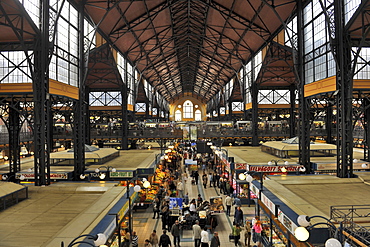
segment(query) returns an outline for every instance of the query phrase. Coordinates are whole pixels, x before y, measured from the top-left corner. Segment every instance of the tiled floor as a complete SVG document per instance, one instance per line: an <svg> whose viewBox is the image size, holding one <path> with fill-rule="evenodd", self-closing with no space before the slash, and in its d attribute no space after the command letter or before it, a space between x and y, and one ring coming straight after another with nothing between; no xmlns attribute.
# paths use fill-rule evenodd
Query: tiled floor
<svg viewBox="0 0 370 247"><path fill-rule="evenodd" d="M152 219L153 213L151 207L144 211L137 211L134 215L134 231L138 232L139 242L139 246L144 246L145 238L146 240L155 228L156 232L159 237L162 233L162 224L161 219ZM229 242L229 235L231 232L231 228L233 220L233 217L227 217L225 213L223 213L216 216L218 221L218 225L215 229L219 234L221 246L235 246L234 242ZM192 185L189 178L185 186L187 194L189 192L189 199L197 198L198 193L202 195L204 200L209 200L209 198L215 196L219 196L219 189L217 188L207 186L205 190L200 182L199 185ZM181 247L193 247L194 243L192 239L192 230L183 230L180 242ZM251 207L246 206L242 207L243 212L245 217L251 220L254 216L255 208L252 204ZM240 242L243 244L240 246L244 246L244 232L242 232ZM234 213L234 209L232 207L231 215L235 214ZM171 240L173 242L173 236L169 233ZM223 200L226 197L222 194ZM214 235L210 234L210 238Z"/></svg>

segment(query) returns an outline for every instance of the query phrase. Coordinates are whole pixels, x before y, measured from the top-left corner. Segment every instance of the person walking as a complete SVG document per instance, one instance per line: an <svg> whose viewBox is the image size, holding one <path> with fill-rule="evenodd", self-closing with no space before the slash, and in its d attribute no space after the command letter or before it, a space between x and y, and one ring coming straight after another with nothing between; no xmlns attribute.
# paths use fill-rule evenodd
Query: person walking
<svg viewBox="0 0 370 247"><path fill-rule="evenodd" d="M200 207L202 205L203 201L203 199L200 194L198 194L197 203L197 207Z"/></svg>
<svg viewBox="0 0 370 247"><path fill-rule="evenodd" d="M191 215L195 215L197 211L196 207L197 208L195 199L191 199L193 200L190 202L190 205L189 210Z"/></svg>
<svg viewBox="0 0 370 247"><path fill-rule="evenodd" d="M155 200L153 202L153 219L157 218L156 217L156 215L158 220L160 213L160 202L159 198L155 198Z"/></svg>
<svg viewBox="0 0 370 247"><path fill-rule="evenodd" d="M243 225L244 218L243 211L242 212L241 207L237 207L235 211L234 219L234 223L239 225Z"/></svg>
<svg viewBox="0 0 370 247"><path fill-rule="evenodd" d="M205 226L203 230L201 232L201 247L209 247L209 235L207 229L209 229Z"/></svg>
<svg viewBox="0 0 370 247"><path fill-rule="evenodd" d="M209 173L208 178L210 187L212 187L213 180L213 176L212 173Z"/></svg>
<svg viewBox="0 0 370 247"><path fill-rule="evenodd" d="M227 216L230 216L231 214L231 208L233 201L233 200L228 194L225 199L226 211Z"/></svg>
<svg viewBox="0 0 370 247"><path fill-rule="evenodd" d="M216 187L217 183L219 180L219 175L216 174L218 173L213 173L212 184L213 182L213 187Z"/></svg>
<svg viewBox="0 0 370 247"><path fill-rule="evenodd" d="M244 239L244 243L245 247L250 247L251 235L251 223L247 218L245 222L244 237L245 237Z"/></svg>
<svg viewBox="0 0 370 247"><path fill-rule="evenodd" d="M176 189L177 189L178 194L178 198L183 198L184 196L184 185L181 180L179 181L178 181Z"/></svg>
<svg viewBox="0 0 370 247"><path fill-rule="evenodd" d="M233 203L234 206L235 204L235 209L236 211L237 207L242 207L242 205L241 200L237 197L235 197Z"/></svg>
<svg viewBox="0 0 370 247"><path fill-rule="evenodd" d="M169 219L169 206L167 202L166 203L163 207L162 205L161 215L162 213L162 229L166 230L168 226L169 227L168 223Z"/></svg>
<svg viewBox="0 0 370 247"><path fill-rule="evenodd" d="M180 247L180 239L181 227L178 220L177 219L173 225L172 224L171 231L172 236L173 234L173 238L174 246L176 247L176 246ZM177 241L177 246L176 244Z"/></svg>
<svg viewBox="0 0 370 247"><path fill-rule="evenodd" d="M132 233L131 239L131 243L132 247L138 247L138 236L134 230Z"/></svg>
<svg viewBox="0 0 370 247"><path fill-rule="evenodd" d="M225 195L229 194L226 189L226 185L228 181L227 178L223 177L221 177L220 180L220 193L224 194Z"/></svg>
<svg viewBox="0 0 370 247"><path fill-rule="evenodd" d="M235 246L237 247L240 239L240 233L242 230L239 224L235 224L232 229L232 234L234 238Z"/></svg>
<svg viewBox="0 0 370 247"><path fill-rule="evenodd" d="M215 181L218 188L220 188L220 175L216 172L214 175L215 179L213 180Z"/></svg>
<svg viewBox="0 0 370 247"><path fill-rule="evenodd" d="M187 192L186 194L185 194L183 199L185 200L183 201L185 205L188 205L189 203L189 197Z"/></svg>
<svg viewBox="0 0 370 247"><path fill-rule="evenodd" d="M220 247L220 240L218 234L218 232L214 232L213 237L212 236L210 247Z"/></svg>
<svg viewBox="0 0 370 247"><path fill-rule="evenodd" d="M207 176L208 175L204 174L202 176L203 186L205 190L207 186L207 179L208 181Z"/></svg>
<svg viewBox="0 0 370 247"><path fill-rule="evenodd" d="M192 227L193 232L194 240L195 247L200 247L201 241L201 230L202 232L200 225L199 227L199 222L200 221L196 220L194 225Z"/></svg>
<svg viewBox="0 0 370 247"><path fill-rule="evenodd" d="M163 234L160 237L159 243L159 247L167 247L172 246L171 243L169 236L166 233L168 232L165 230L163 230Z"/></svg>
<svg viewBox="0 0 370 247"><path fill-rule="evenodd" d="M198 171L195 171L193 177L194 175L195 184L198 185L199 175Z"/></svg>
<svg viewBox="0 0 370 247"><path fill-rule="evenodd" d="M153 247L158 247L159 239L158 240L158 235L156 234L156 230L152 230L154 231L150 234L149 239L149 240Z"/></svg>

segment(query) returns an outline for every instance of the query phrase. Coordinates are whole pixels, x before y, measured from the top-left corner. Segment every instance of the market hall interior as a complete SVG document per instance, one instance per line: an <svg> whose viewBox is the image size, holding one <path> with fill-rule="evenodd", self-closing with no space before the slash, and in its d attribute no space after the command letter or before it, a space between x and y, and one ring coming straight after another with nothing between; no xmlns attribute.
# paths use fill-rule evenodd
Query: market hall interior
<svg viewBox="0 0 370 247"><path fill-rule="evenodd" d="M54 182L50 186L40 187L26 184L30 198L0 212L1 240L0 246L14 247L19 246L60 246L61 242L68 243L74 238L91 231L119 198L126 196L126 186L117 186L117 182L112 181L100 182L77 182ZM357 178L339 178L329 175L278 175L268 176L264 181L264 186L300 215L321 215L329 218L330 205L370 205L370 199L368 185L370 177L366 172L356 172ZM129 164L134 168L148 166L154 159L159 150L121 150L119 156L103 165L119 168ZM161 224L160 219L152 219L153 214L152 208L140 209L133 213L133 230L138 233L139 241L139 246L143 246L144 242L153 230L157 229L157 234L161 235ZM247 163L251 165L262 165L277 158L262 151L260 147L234 146L227 148L229 157L234 157L235 163ZM232 208L231 217L228 217L223 213L217 215L218 225L215 230L219 233L222 246L233 246L229 239L234 212ZM190 199L196 198L199 193L207 200L212 197L221 195L218 189L193 185L189 178L185 187ZM242 209L246 218L251 220L256 214L256 206L243 204ZM193 246L191 234L184 229L181 241L181 246ZM334 163L334 157L313 157L313 162L320 164ZM354 158L360 159L362 154L360 149L354 149ZM24 160L23 166L32 166L33 162L29 160ZM292 164L296 163L297 159L285 159ZM3 190L7 183L1 181L1 187ZM242 237L241 242L245 243Z"/></svg>

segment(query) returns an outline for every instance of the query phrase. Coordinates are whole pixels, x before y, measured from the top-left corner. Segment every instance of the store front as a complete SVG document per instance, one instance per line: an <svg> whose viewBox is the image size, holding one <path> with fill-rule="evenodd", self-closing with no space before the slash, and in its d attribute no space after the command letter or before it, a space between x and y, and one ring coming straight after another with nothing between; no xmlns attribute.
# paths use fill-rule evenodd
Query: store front
<svg viewBox="0 0 370 247"><path fill-rule="evenodd" d="M259 215L263 228L262 237L263 245L266 246L289 247L299 247L308 246L305 242L298 241L294 235L294 231L298 226L296 220L299 215L287 206L278 198L266 188L261 188L261 184L257 181L253 181L250 185L251 187L251 191L256 195L261 195L261 197L256 201L257 205L256 210L257 210L256 215Z"/></svg>
<svg viewBox="0 0 370 247"><path fill-rule="evenodd" d="M95 235L99 233L103 233L107 237L107 241L105 245L112 247L117 247L121 246L122 239L121 232L122 229L128 229L132 227L132 209L135 201L138 195L138 193L134 191L134 189L130 187L130 199L124 196L115 204L90 233L90 235Z"/></svg>

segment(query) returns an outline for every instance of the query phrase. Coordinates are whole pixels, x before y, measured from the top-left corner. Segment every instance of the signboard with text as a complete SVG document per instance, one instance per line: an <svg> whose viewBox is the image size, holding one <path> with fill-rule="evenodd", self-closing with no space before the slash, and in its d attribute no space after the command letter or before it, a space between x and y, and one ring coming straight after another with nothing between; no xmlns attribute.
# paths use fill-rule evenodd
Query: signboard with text
<svg viewBox="0 0 370 247"><path fill-rule="evenodd" d="M296 165L278 166L266 165L260 166L248 165L247 168L248 171L263 172L267 172L271 173L278 172L283 172L282 170L283 168L286 169L286 172L295 172L300 171L298 170L304 166L300 165Z"/></svg>
<svg viewBox="0 0 370 247"><path fill-rule="evenodd" d="M110 177L113 178L130 178L134 177L134 172L132 171L125 171L121 172L122 171L118 172L110 172Z"/></svg>
<svg viewBox="0 0 370 247"><path fill-rule="evenodd" d="M247 169L247 163L235 163L235 168L236 170L243 169L243 170Z"/></svg>
<svg viewBox="0 0 370 247"><path fill-rule="evenodd" d="M68 174L66 173L50 173L50 179L57 180L67 180L68 178ZM24 176L24 180L35 179L34 173L24 172L26 173L16 173L16 179L20 179L21 176Z"/></svg>
<svg viewBox="0 0 370 247"><path fill-rule="evenodd" d="M287 229L292 233L294 234L295 229L298 227L292 220L279 209L278 210L278 219L286 228Z"/></svg>
<svg viewBox="0 0 370 247"><path fill-rule="evenodd" d="M275 211L276 207L275 209L275 204L268 198L262 193L261 198L262 203L275 215L276 213Z"/></svg>

